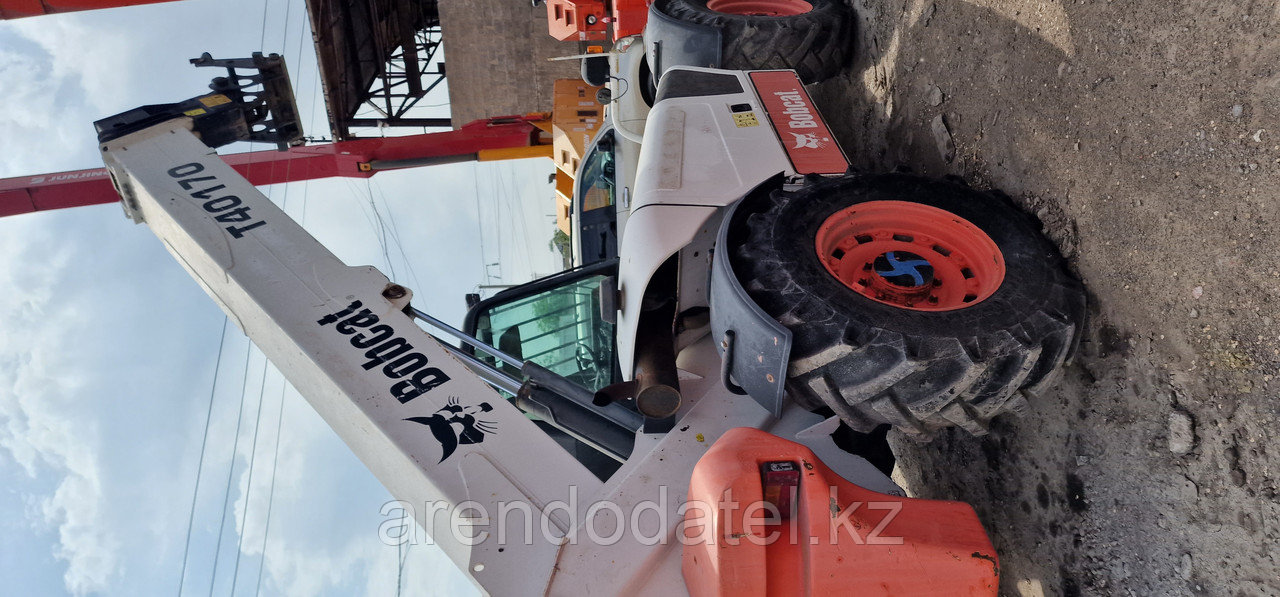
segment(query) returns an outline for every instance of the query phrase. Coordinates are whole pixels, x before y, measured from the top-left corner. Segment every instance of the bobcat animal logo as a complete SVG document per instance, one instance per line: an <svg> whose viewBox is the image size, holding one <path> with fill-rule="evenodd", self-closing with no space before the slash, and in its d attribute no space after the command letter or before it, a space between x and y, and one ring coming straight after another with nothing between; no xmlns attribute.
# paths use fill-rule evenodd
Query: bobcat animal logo
<svg viewBox="0 0 1280 597"><path fill-rule="evenodd" d="M412 417L404 420L426 425L442 447L441 463L454 453L459 445L469 445L483 442L486 435L496 433L496 422L477 419L478 415L492 411L493 407L487 402L483 402L476 406L461 406L457 397L450 397L447 404L429 417Z"/></svg>
<svg viewBox="0 0 1280 597"><path fill-rule="evenodd" d="M814 133L796 133L788 131L795 139L795 144L792 149L808 148L815 149L819 149L825 146L825 142L830 138L820 138Z"/></svg>

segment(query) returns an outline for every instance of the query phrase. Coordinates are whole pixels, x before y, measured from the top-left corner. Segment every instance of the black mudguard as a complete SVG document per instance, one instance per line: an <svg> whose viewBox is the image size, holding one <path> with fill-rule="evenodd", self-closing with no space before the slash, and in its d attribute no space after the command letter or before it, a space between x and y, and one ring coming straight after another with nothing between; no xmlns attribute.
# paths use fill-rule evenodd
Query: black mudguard
<svg viewBox="0 0 1280 597"><path fill-rule="evenodd" d="M733 251L729 244L729 232L735 221L735 213L745 203L756 203L753 198L782 188L783 178L781 174L767 180L753 190L743 199L731 206L722 221L713 258L709 298L712 332L722 359L722 380L731 391L748 394L776 417L780 416L786 395L785 385L793 333L759 307L742 286L733 269L730 258Z"/></svg>
<svg viewBox="0 0 1280 597"><path fill-rule="evenodd" d="M651 4L647 22L643 35L649 62L655 80L660 80L664 72L672 66L690 66L718 68L722 60L722 36L719 29L675 19L657 10Z"/></svg>

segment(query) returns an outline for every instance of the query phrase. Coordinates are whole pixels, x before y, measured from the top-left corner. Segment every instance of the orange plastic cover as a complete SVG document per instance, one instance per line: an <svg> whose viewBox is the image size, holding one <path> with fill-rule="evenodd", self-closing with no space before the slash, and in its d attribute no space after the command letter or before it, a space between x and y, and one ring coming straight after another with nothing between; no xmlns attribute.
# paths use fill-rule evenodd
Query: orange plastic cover
<svg viewBox="0 0 1280 597"><path fill-rule="evenodd" d="M996 554L972 507L964 503L903 498L869 491L843 479L820 461L804 446L752 428L732 428L703 456L693 471L684 523L683 574L691 596L742 597L855 594L861 596L997 596L999 568ZM765 505L761 469L766 463L791 461L800 467L800 481L791 501L794 505L789 517L775 515Z"/></svg>
<svg viewBox="0 0 1280 597"><path fill-rule="evenodd" d="M643 31L647 22L650 0L613 0L612 5L613 31L613 40L617 41L623 38L635 35L640 35Z"/></svg>

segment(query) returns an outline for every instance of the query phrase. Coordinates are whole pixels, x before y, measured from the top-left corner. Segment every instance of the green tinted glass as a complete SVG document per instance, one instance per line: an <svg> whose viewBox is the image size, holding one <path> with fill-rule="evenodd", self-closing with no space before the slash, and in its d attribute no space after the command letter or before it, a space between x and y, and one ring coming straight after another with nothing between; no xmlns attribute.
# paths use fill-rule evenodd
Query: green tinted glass
<svg viewBox="0 0 1280 597"><path fill-rule="evenodd" d="M612 383L614 371L614 325L601 319L598 300L595 291L605 276L596 275L577 280L538 294L494 305L477 320L477 336L507 352L540 365L593 391Z"/></svg>

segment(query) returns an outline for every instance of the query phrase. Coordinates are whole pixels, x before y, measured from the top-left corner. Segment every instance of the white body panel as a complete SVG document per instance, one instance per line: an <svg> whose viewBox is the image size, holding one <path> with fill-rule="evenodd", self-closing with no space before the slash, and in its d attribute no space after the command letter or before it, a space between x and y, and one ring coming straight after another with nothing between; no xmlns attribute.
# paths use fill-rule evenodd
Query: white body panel
<svg viewBox="0 0 1280 597"><path fill-rule="evenodd" d="M641 142L650 108L643 98L642 87L647 84L642 77L642 65L646 59L643 42L640 36L632 36L618 41L610 55L611 78L608 85L612 99L606 110L612 115L619 137L637 145Z"/></svg>
<svg viewBox="0 0 1280 597"><path fill-rule="evenodd" d="M635 177L638 165L640 150L641 145L621 137L616 137L614 150L616 171L615 176L615 183L617 187L617 198L615 203L617 223L617 237L621 239L629 219L635 194Z"/></svg>
<svg viewBox="0 0 1280 597"><path fill-rule="evenodd" d="M735 74L744 90L740 94L670 98L659 102L650 113L636 176L636 198L633 204L633 211L652 204L705 205L720 207L728 205L765 180L780 172L794 174L790 161L770 123L746 73L738 71L715 71L691 68L723 74ZM739 126L729 106L744 103L751 105L756 125Z"/></svg>
<svg viewBox="0 0 1280 597"><path fill-rule="evenodd" d="M627 233L621 236L619 286L623 291L618 331L620 360L625 378L633 374L634 342L628 340L636 337L642 292L656 270L670 257L708 233L714 238L716 227L708 225L716 211L737 201L757 185L780 172L796 174L745 72L713 71L737 76L744 91L738 94L671 98L658 102L651 112L641 148ZM729 106L743 103L751 105L756 126L739 126ZM685 291L681 289L681 308L692 306ZM698 258L708 259L704 250Z"/></svg>
<svg viewBox="0 0 1280 597"><path fill-rule="evenodd" d="M633 204L642 137L650 110L641 93L641 87L646 84L642 79L641 64L646 60L643 43L638 35L620 41L611 57L611 66L616 78L610 79L609 86L614 98L606 109L607 117L615 132L616 183L618 187L617 216L617 236L622 239Z"/></svg>

